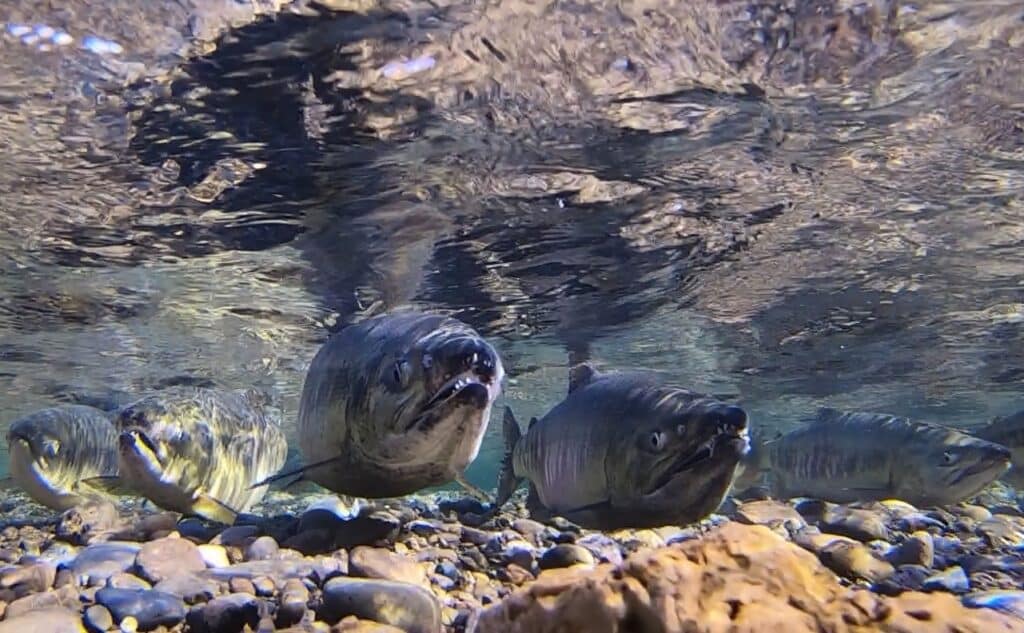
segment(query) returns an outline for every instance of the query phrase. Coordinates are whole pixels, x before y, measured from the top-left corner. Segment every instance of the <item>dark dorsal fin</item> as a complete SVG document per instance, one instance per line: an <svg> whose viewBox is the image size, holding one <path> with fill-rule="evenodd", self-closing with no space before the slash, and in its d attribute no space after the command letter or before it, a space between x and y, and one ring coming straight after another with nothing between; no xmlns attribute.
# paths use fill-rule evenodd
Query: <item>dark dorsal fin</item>
<svg viewBox="0 0 1024 633"><path fill-rule="evenodd" d="M569 384L568 393L572 393L578 389L588 384L600 375L598 371L592 367L589 363L584 362L571 367L569 373Z"/></svg>
<svg viewBox="0 0 1024 633"><path fill-rule="evenodd" d="M835 420L844 415L844 412L832 407L823 406L818 408L815 415L809 420L813 423L827 423Z"/></svg>
<svg viewBox="0 0 1024 633"><path fill-rule="evenodd" d="M530 419L528 423L527 431L528 433L530 429L532 429L534 425L538 422L538 418L534 416Z"/></svg>

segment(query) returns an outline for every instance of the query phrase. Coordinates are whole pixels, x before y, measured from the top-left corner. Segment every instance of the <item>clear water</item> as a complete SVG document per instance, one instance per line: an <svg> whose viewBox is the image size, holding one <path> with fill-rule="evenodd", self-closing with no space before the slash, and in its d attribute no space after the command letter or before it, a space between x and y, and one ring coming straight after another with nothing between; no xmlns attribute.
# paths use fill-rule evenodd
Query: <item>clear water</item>
<svg viewBox="0 0 1024 633"><path fill-rule="evenodd" d="M138 394L183 380L268 389L294 414L305 368L328 333L371 309L410 303L456 315L495 340L511 377L502 399L524 420L551 407L565 392L570 357L610 366L659 368L691 388L737 397L763 427L782 430L821 405L890 412L968 427L1020 408L1024 361L1024 4L1009 2L635 2L433 2L330 3L363 12L296 10L236 27L212 43L190 44L214 22L189 17L177 3L146 2L99 5L68 1L66 10L12 4L10 20L58 25L81 41L87 31L119 43L122 51L40 46L9 33L0 39L0 407L4 421L52 403L69 391ZM500 448L498 414L469 479L493 487Z"/></svg>

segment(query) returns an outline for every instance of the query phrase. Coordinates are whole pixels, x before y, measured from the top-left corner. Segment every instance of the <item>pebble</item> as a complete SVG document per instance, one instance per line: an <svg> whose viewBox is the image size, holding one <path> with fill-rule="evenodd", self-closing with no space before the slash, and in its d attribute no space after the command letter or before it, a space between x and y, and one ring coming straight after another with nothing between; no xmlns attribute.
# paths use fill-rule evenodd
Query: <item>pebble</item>
<svg viewBox="0 0 1024 633"><path fill-rule="evenodd" d="M140 576L152 582L157 583L172 576L189 572L198 572L206 569L206 564L196 545L190 541L177 537L164 537L144 544L138 553L136 563Z"/></svg>
<svg viewBox="0 0 1024 633"><path fill-rule="evenodd" d="M772 526L781 525L791 529L798 529L806 526L806 521L801 514L787 504L772 500L759 500L742 503L735 512L737 521L746 524Z"/></svg>
<svg viewBox="0 0 1024 633"><path fill-rule="evenodd" d="M931 576L925 579L921 587L927 591L946 591L957 594L966 593L970 588L970 584L968 576L960 566L954 566Z"/></svg>
<svg viewBox="0 0 1024 633"><path fill-rule="evenodd" d="M6 606L5 618L16 618L24 614L34 611L53 608L77 608L79 595L77 590L72 586L66 586L59 589L26 595L15 600Z"/></svg>
<svg viewBox="0 0 1024 633"><path fill-rule="evenodd" d="M219 584L214 580L191 573L179 573L158 583L153 587L157 591L173 595L181 599L188 604L193 604L207 601L220 592Z"/></svg>
<svg viewBox="0 0 1024 633"><path fill-rule="evenodd" d="M825 513L821 525L823 530L855 539L864 542L875 540L890 541L890 535L883 519L876 513L868 510L839 506Z"/></svg>
<svg viewBox="0 0 1024 633"><path fill-rule="evenodd" d="M134 565L137 555L141 548L138 544L126 542L105 542L91 545L81 551L70 567L75 577L81 579L82 585L100 584L106 581L112 575L126 571Z"/></svg>
<svg viewBox="0 0 1024 633"><path fill-rule="evenodd" d="M278 627L288 627L299 623L303 618L306 612L309 599L309 591L302 582L295 579L288 580L282 589L275 622Z"/></svg>
<svg viewBox="0 0 1024 633"><path fill-rule="evenodd" d="M210 545L217 545L239 547L245 544L249 539L254 538L259 534L259 527L250 525L240 525L226 528L210 541Z"/></svg>
<svg viewBox="0 0 1024 633"><path fill-rule="evenodd" d="M276 541L272 538L268 536L262 536L257 538L248 545L245 552L245 561L263 560L267 560L275 557L278 553L279 547Z"/></svg>
<svg viewBox="0 0 1024 633"><path fill-rule="evenodd" d="M843 541L836 541L824 547L818 554L822 563L839 575L854 579L861 579L874 584L889 577L896 571L890 563L875 558L867 547L862 544Z"/></svg>
<svg viewBox="0 0 1024 633"><path fill-rule="evenodd" d="M186 614L185 606L180 598L171 594L156 590L136 590L105 587L96 593L96 601L108 609L116 621L121 622L127 618L134 618L138 624L138 630L149 631L160 626L172 627L184 620Z"/></svg>
<svg viewBox="0 0 1024 633"><path fill-rule="evenodd" d="M966 595L962 599L963 605L973 608L991 608L1024 619L1024 591L1016 590L995 590Z"/></svg>
<svg viewBox="0 0 1024 633"><path fill-rule="evenodd" d="M334 578L324 586L322 602L318 614L318 618L332 624L351 614L362 619L371 620L396 627L410 633L438 633L442 630L441 607L434 595L422 587L410 584L378 579Z"/></svg>
<svg viewBox="0 0 1024 633"><path fill-rule="evenodd" d="M122 633L134 633L139 630L140 625L137 619L132 616L127 616L120 622L119 629Z"/></svg>
<svg viewBox="0 0 1024 633"><path fill-rule="evenodd" d="M231 563L228 557L227 549L221 545L207 544L199 544L198 550L206 566L210 568L221 568L230 566Z"/></svg>
<svg viewBox="0 0 1024 633"><path fill-rule="evenodd" d="M115 588L130 589L151 589L152 587L148 582L132 574L125 572L120 572L110 576L106 582L106 586Z"/></svg>
<svg viewBox="0 0 1024 633"><path fill-rule="evenodd" d="M234 593L215 598L204 605L193 608L188 614L187 619L189 630L198 633L239 633L247 627L254 630L258 625L261 618L260 602L255 596L243 593Z"/></svg>
<svg viewBox="0 0 1024 633"><path fill-rule="evenodd" d="M574 544L560 544L550 548L543 553L538 562L539 568L544 570L548 569L568 567L574 565L595 565L595 559L591 552L584 547Z"/></svg>
<svg viewBox="0 0 1024 633"><path fill-rule="evenodd" d="M406 529L412 533L421 536L428 536L438 534L441 530L441 522L430 520L417 519L406 524Z"/></svg>
<svg viewBox="0 0 1024 633"><path fill-rule="evenodd" d="M615 565L620 565L623 561L622 553L617 543L605 534L595 532L577 539L576 544L585 548L593 554L598 561Z"/></svg>
<svg viewBox="0 0 1024 633"><path fill-rule="evenodd" d="M509 562L529 571L533 568L535 560L535 548L528 542L521 540L514 540L506 543L502 554L504 559Z"/></svg>
<svg viewBox="0 0 1024 633"><path fill-rule="evenodd" d="M928 568L934 567L934 542L930 533L923 531L917 531L912 534L900 544L890 549L886 556L886 560L895 566L910 564L918 565Z"/></svg>
<svg viewBox="0 0 1024 633"><path fill-rule="evenodd" d="M91 633L104 633L114 626L113 618L109 610L105 607L96 603L86 610L82 620Z"/></svg>
<svg viewBox="0 0 1024 633"><path fill-rule="evenodd" d="M254 578L252 582L255 591L255 595L263 597L268 597L273 595L277 589L276 585L273 579L266 576Z"/></svg>
<svg viewBox="0 0 1024 633"><path fill-rule="evenodd" d="M119 526L120 522L118 511L116 506L108 500L90 500L80 505L69 509L61 514L55 527L55 537L73 544L84 545L97 535L114 529Z"/></svg>
<svg viewBox="0 0 1024 633"><path fill-rule="evenodd" d="M55 565L47 561L37 561L31 564L0 571L0 587L11 588L19 588L32 593L36 593L45 591L53 586L56 577L57 569Z"/></svg>
<svg viewBox="0 0 1024 633"><path fill-rule="evenodd" d="M76 633L83 630L82 623L77 610L58 608L44 608L15 616L6 613L4 621L0 621L0 633Z"/></svg>
<svg viewBox="0 0 1024 633"><path fill-rule="evenodd" d="M404 557L383 549L361 546L351 550L349 557L349 569L351 574L371 578L390 580L426 586L427 580L425 571L421 566Z"/></svg>
<svg viewBox="0 0 1024 633"><path fill-rule="evenodd" d="M246 593L256 596L256 589L253 583L250 579L243 577L232 577L228 584L230 591L234 593Z"/></svg>

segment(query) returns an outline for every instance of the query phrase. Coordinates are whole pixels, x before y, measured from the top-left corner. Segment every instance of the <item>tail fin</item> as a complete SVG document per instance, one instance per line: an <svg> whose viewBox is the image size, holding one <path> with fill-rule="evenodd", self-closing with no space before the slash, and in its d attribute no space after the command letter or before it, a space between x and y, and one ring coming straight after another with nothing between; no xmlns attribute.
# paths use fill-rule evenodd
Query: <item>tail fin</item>
<svg viewBox="0 0 1024 633"><path fill-rule="evenodd" d="M499 475L497 495L494 507L499 508L508 501L520 481L514 474L513 457L515 448L522 436L518 423L510 407L506 406L503 419L504 454Z"/></svg>

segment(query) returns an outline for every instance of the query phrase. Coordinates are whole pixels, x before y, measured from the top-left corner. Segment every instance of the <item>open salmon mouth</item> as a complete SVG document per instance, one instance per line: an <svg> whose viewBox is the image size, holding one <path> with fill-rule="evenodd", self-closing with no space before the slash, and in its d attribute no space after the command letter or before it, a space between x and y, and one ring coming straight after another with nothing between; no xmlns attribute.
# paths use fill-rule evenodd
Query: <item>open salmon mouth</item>
<svg viewBox="0 0 1024 633"><path fill-rule="evenodd" d="M428 402L423 409L427 411L450 401L467 389L477 386L487 390L487 386L483 383L474 371L465 371L454 376L448 379Z"/></svg>

